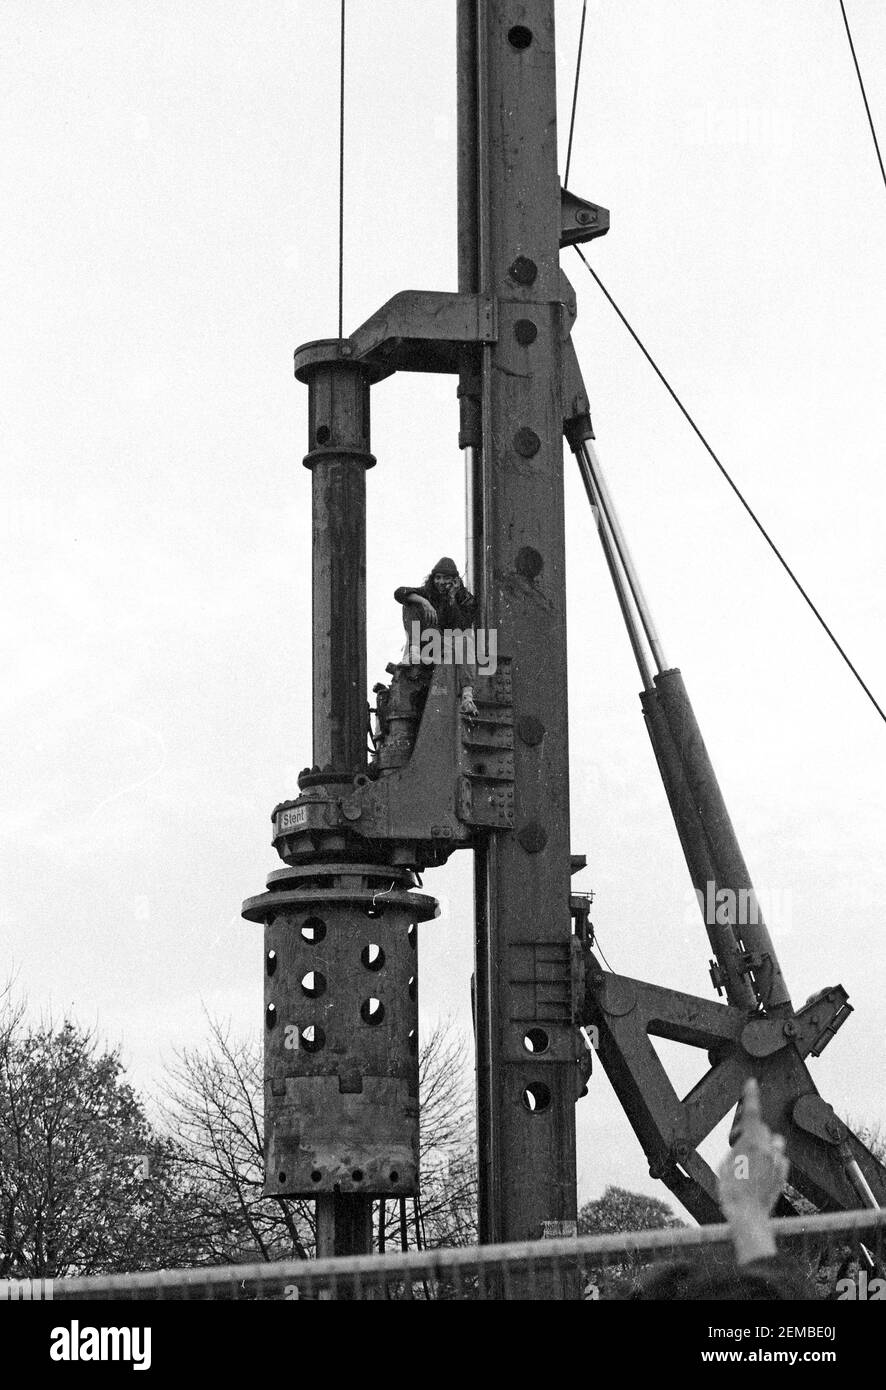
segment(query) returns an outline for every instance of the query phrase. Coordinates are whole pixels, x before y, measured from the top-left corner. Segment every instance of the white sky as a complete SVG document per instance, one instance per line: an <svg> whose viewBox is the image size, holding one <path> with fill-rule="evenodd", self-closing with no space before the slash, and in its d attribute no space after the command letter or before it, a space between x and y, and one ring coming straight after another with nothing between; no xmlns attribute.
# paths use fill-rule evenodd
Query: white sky
<svg viewBox="0 0 886 1390"><path fill-rule="evenodd" d="M310 758L310 519L305 390L291 379L292 348L336 331L338 0L6 0L0 9L0 233L4 570L1 974L14 967L32 1003L97 1023L147 1090L173 1046L205 1037L202 1003L244 1030L261 1029L261 930L240 921L239 906L273 867L269 814ZM884 552L886 201L836 0L591 0L570 186L612 210L612 232L588 254L883 700L886 695ZM672 661L682 668L758 889L783 903L771 922L795 1001L840 980L857 1011L813 1071L836 1108L867 1119L884 1117L885 730L574 254L563 259L580 299L576 336L603 460ZM587 854L600 942L615 970L708 995L707 944L638 710L638 681L581 490L568 471L568 535L573 847ZM456 288L454 4L349 0L345 331L350 331L399 288ZM453 379L398 377L375 390L369 502L370 684L402 644L393 587L421 577L441 552L463 560L462 470ZM468 1032L472 942L469 857L426 879L448 910L422 931L423 1023L448 1013ZM578 1111L582 1199L613 1183L663 1195L599 1068ZM886 139L886 11L874 0L847 5L872 108ZM561 130L564 155L580 0L559 4Z"/></svg>

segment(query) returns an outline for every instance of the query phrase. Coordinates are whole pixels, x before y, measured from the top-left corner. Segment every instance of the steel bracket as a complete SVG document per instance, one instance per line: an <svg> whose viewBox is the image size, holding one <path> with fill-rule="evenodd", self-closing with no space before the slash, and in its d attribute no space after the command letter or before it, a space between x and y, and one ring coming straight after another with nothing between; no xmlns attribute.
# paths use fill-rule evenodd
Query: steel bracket
<svg viewBox="0 0 886 1390"><path fill-rule="evenodd" d="M478 828L511 829L514 823L513 713L508 659L499 655L495 675L478 675L473 687L480 716L474 718L460 713L455 666L444 665L434 668L415 743L402 765L374 778L361 775L348 784L324 783L322 769L308 770L309 787L298 798L280 803L273 812L273 843L284 862L295 863L312 858L331 837L345 833L350 841L365 840L390 850L393 841L399 853L399 862L419 867L442 864L455 849L470 845Z"/></svg>
<svg viewBox="0 0 886 1390"><path fill-rule="evenodd" d="M606 234L610 228L610 215L607 209L592 203L563 188L561 192L561 226L559 242L561 248L591 240Z"/></svg>
<svg viewBox="0 0 886 1390"><path fill-rule="evenodd" d="M792 1043L802 1056L813 1055L818 1056L852 1012L846 992L841 985L822 991L789 1018L753 1018L744 1027L741 1040L742 1045L749 1055L760 1058L770 1056Z"/></svg>
<svg viewBox="0 0 886 1390"><path fill-rule="evenodd" d="M357 362L367 370L371 381L377 382L397 371L456 373L464 366L465 346L495 342L497 338L496 300L491 296L429 291L406 290L395 295L373 314L347 339L333 345L326 341L307 343L295 352L295 376L305 380L318 361L328 361L331 345L337 357Z"/></svg>
<svg viewBox="0 0 886 1390"><path fill-rule="evenodd" d="M581 1091L591 1070L587 1045L579 1030L583 1014L585 983L585 954L579 939L573 936L568 943L523 940L512 944L511 1002L504 1038L503 1056L507 1061L545 1064L569 1062L577 1066L577 1093Z"/></svg>

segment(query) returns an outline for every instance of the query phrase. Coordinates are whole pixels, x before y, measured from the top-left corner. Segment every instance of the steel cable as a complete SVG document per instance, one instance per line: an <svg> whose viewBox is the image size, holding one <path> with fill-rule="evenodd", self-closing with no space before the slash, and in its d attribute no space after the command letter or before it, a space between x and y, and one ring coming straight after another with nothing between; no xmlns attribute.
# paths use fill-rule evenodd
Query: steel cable
<svg viewBox="0 0 886 1390"><path fill-rule="evenodd" d="M580 77L583 44L587 7L587 0L583 0L578 47L568 141L566 164L563 182L563 188L568 187L568 183L573 141L573 137Z"/></svg>
<svg viewBox="0 0 886 1390"><path fill-rule="evenodd" d="M844 3L840 0L840 6L848 40L862 96L883 181L886 187L886 171L881 153L879 144L859 65Z"/></svg>
<svg viewBox="0 0 886 1390"><path fill-rule="evenodd" d="M672 398L781 565L882 719L886 723L886 714L817 607L708 441L655 361L582 252L576 244L575 249L595 282Z"/></svg>
<svg viewBox="0 0 886 1390"><path fill-rule="evenodd" d="M340 11L340 69L339 112L339 223L338 306L338 334L340 341L343 337L343 275L344 253L344 178L345 122L345 0L341 0Z"/></svg>

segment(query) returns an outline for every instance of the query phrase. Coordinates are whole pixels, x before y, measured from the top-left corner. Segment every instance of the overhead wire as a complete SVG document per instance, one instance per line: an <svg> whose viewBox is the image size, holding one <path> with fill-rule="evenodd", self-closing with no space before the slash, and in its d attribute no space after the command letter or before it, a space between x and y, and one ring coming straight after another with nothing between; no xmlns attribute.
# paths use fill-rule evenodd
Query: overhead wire
<svg viewBox="0 0 886 1390"><path fill-rule="evenodd" d="M839 0L843 20L867 116L884 186L886 186L886 172L871 111L860 69L845 7L843 0Z"/></svg>
<svg viewBox="0 0 886 1390"><path fill-rule="evenodd" d="M343 286L344 264L344 167L345 145L345 10L346 0L340 0L340 70L339 93L339 224L338 228L339 240L338 279L338 338L343 339Z"/></svg>
<svg viewBox="0 0 886 1390"><path fill-rule="evenodd" d="M568 186L573 140L582 57L583 43L587 9L587 0L583 0L574 83L566 162L563 184L564 188Z"/></svg>
<svg viewBox="0 0 886 1390"><path fill-rule="evenodd" d="M577 244L575 249L588 271L681 412L802 597L826 634L882 719L886 723L886 713L861 675L801 582L705 436L668 380Z"/></svg>

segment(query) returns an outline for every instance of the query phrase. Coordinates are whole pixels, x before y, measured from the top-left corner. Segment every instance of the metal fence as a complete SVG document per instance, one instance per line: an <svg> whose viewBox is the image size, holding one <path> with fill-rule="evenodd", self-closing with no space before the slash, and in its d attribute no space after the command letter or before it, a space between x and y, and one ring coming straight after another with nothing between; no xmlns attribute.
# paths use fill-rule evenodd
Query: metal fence
<svg viewBox="0 0 886 1390"><path fill-rule="evenodd" d="M218 1267L43 1280L6 1282L0 1297L111 1300L426 1300L430 1301L532 1299L555 1297L601 1300L657 1296L644 1292L663 1264L701 1274L728 1267L733 1246L726 1225L561 1238L506 1245L426 1250L334 1259L242 1264ZM813 1298L885 1298L886 1210L862 1211L779 1219L771 1222L779 1252L805 1292L798 1296Z"/></svg>

